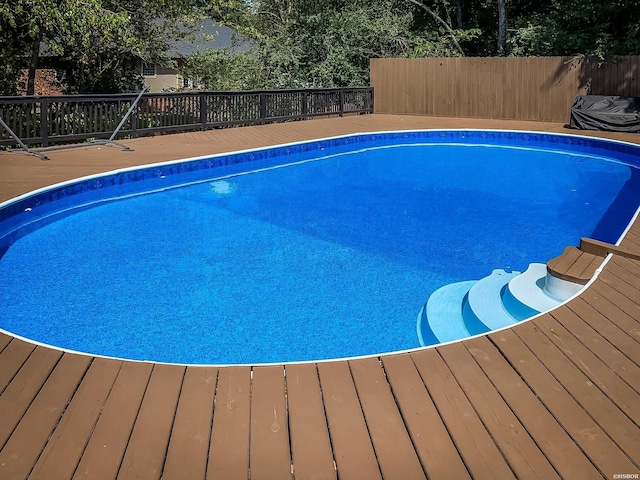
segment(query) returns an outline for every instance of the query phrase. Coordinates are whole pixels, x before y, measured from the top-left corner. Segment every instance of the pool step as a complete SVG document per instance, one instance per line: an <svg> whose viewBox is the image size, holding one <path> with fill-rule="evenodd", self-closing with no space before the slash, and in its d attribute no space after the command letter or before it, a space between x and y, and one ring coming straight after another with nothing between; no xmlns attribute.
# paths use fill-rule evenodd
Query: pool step
<svg viewBox="0 0 640 480"><path fill-rule="evenodd" d="M503 303L508 312L518 320L523 320L539 313L553 309L568 297L564 298L559 298L551 294L547 289L549 281L548 277L547 266L541 263L532 263L524 273L513 278L508 284L503 293ZM579 286L575 284L571 284L578 288Z"/></svg>
<svg viewBox="0 0 640 480"><path fill-rule="evenodd" d="M479 281L469 290L468 297L468 314L466 321L472 323L479 321L490 330L502 328L513 324L517 322L516 318L509 313L502 302L502 291L509 282L513 278L520 274L520 272L507 272L501 269L496 269L490 275Z"/></svg>
<svg viewBox="0 0 640 480"><path fill-rule="evenodd" d="M472 335L465 324L462 311L462 306L466 296L469 291L478 281L464 281L443 286L432 294L429 298L423 310L431 332L439 342L446 342L468 337ZM421 342L421 346L424 346L423 340L419 333L419 339Z"/></svg>
<svg viewBox="0 0 640 480"><path fill-rule="evenodd" d="M524 273L496 269L488 276L480 280L459 282L443 286L432 294L418 316L418 335L421 346L456 340L509 326L545 311L551 310L580 290L582 285L562 280L548 274L546 265L532 262Z"/></svg>

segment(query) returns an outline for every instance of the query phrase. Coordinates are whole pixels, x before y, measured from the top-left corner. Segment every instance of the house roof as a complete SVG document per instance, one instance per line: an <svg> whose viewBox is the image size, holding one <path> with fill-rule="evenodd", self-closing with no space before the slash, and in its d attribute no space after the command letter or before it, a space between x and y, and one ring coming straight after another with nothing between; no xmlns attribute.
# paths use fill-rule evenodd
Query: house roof
<svg viewBox="0 0 640 480"><path fill-rule="evenodd" d="M181 39L174 42L168 52L171 57L186 57L198 51L203 51L209 49L217 50L218 49L227 48L232 52L246 51L251 45L249 41L231 29L225 26L219 25L211 21L205 21L200 30L196 31L191 39Z"/></svg>

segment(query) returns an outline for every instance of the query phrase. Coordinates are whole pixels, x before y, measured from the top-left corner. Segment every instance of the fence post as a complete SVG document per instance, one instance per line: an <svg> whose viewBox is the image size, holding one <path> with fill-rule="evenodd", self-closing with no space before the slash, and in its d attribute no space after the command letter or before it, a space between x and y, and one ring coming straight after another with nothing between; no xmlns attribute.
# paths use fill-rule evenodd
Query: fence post
<svg viewBox="0 0 640 480"><path fill-rule="evenodd" d="M368 109L368 113L374 114L374 100L375 102L374 88L372 87L368 90L367 95L367 97L369 106Z"/></svg>
<svg viewBox="0 0 640 480"><path fill-rule="evenodd" d="M200 92L199 94L200 104L200 109L201 131L205 131L207 126L207 111L206 96L204 92Z"/></svg>
<svg viewBox="0 0 640 480"><path fill-rule="evenodd" d="M339 116L342 117L344 116L344 93L342 89L340 89L339 92Z"/></svg>
<svg viewBox="0 0 640 480"><path fill-rule="evenodd" d="M40 135L43 148L48 146L48 142L49 134L48 136L49 128L48 122L49 100L47 97L42 97L40 104Z"/></svg>

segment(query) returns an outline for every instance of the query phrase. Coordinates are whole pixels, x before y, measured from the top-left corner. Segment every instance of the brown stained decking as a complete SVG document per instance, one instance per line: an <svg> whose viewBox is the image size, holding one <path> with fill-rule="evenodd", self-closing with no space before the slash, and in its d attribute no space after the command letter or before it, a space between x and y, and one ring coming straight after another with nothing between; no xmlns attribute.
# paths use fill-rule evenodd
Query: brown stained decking
<svg viewBox="0 0 640 480"><path fill-rule="evenodd" d="M614 478L614 474L640 474L640 260L613 254L598 277L577 299L533 320L499 332L453 344L406 353L345 361L250 367L186 367L98 358L65 353L0 334L0 479L223 479L340 479L553 479ZM133 165L357 132L421 128L501 128L573 133L559 124L379 115L366 115L127 140L134 153L106 146L48 152L49 163L21 153L0 153L0 201L62 180ZM621 242L626 251L640 253L640 219ZM640 143L638 134L585 133Z"/></svg>

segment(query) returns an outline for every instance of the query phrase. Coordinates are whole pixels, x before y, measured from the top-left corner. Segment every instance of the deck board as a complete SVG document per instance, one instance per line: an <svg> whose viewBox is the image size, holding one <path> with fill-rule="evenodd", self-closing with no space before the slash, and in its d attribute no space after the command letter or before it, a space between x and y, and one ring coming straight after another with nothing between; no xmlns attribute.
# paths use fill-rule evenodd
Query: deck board
<svg viewBox="0 0 640 480"><path fill-rule="evenodd" d="M3 333L0 333L0 354L1 354L5 347L12 341L13 337L10 336Z"/></svg>
<svg viewBox="0 0 640 480"><path fill-rule="evenodd" d="M122 361L100 358L96 358L92 362L87 373L38 460L31 474L32 478L47 478L51 480L63 480L72 478L88 440L123 363Z"/></svg>
<svg viewBox="0 0 640 480"><path fill-rule="evenodd" d="M286 365L286 378L292 458L296 480L337 480L326 416L324 412L322 395L316 364L305 363Z"/></svg>
<svg viewBox="0 0 640 480"><path fill-rule="evenodd" d="M527 430L540 449L546 456L562 478L598 478L602 477L593 464L537 395L523 380L521 376L511 366L492 340L486 337L481 337L464 342L465 347L505 401L509 404L514 413Z"/></svg>
<svg viewBox="0 0 640 480"><path fill-rule="evenodd" d="M591 279L604 260L605 256L600 256L581 251L576 246L570 246L565 248L561 255L552 259L547 262L547 270L554 276L558 278L576 283L585 284Z"/></svg>
<svg viewBox="0 0 640 480"><path fill-rule="evenodd" d="M632 471L635 467L629 459L616 445L607 434L585 411L563 386L545 367L541 360L532 353L524 342L511 329L489 335L517 372L558 420L576 443L588 456L604 477L611 478L614 473L622 471Z"/></svg>
<svg viewBox="0 0 640 480"><path fill-rule="evenodd" d="M477 415L467 397L436 349L430 349L410 354L432 398L468 468L474 478L489 478L502 479L515 478L514 474L499 449L494 443L489 433Z"/></svg>
<svg viewBox="0 0 640 480"><path fill-rule="evenodd" d="M206 479L224 480L247 479L249 470L249 454L251 391L251 369L247 367L229 367L220 369L217 383L207 474Z"/></svg>
<svg viewBox="0 0 640 480"><path fill-rule="evenodd" d="M14 338L3 350L0 354L0 364L2 367L0 370L0 394L2 393L16 373L18 372L35 348L34 344L28 343Z"/></svg>
<svg viewBox="0 0 640 480"><path fill-rule="evenodd" d="M568 304L570 308L596 330L613 345L617 348L633 362L637 365L640 365L640 350L636 341L631 335L620 328L583 299L579 297Z"/></svg>
<svg viewBox="0 0 640 480"><path fill-rule="evenodd" d="M115 382L104 405L102 412L89 439L73 478L91 480L112 480L116 478L147 386L153 366L147 363L125 362L119 372Z"/></svg>
<svg viewBox="0 0 640 480"><path fill-rule="evenodd" d="M606 285L598 281L593 288L589 289L581 295L582 299L601 314L637 341L640 340L640 317L635 318L626 311L621 304L614 303L608 298L600 293L602 288L606 290ZM615 289L609 288L609 291L615 292ZM600 288L599 285L605 285ZM631 312L634 310L630 307ZM626 303L623 300L622 304Z"/></svg>
<svg viewBox="0 0 640 480"><path fill-rule="evenodd" d="M598 282L595 282L590 290L598 294L600 298L606 299L608 303L616 305L618 309L626 313L626 315L638 322L640 321L640 305L636 303L632 300L633 297L640 298L640 290L631 287L625 291L618 286L617 288L612 287L610 283L607 283L605 279L608 278L609 272L604 272L600 277ZM640 339L640 325L636 325L630 324L631 328L630 333L638 339Z"/></svg>
<svg viewBox="0 0 640 480"><path fill-rule="evenodd" d="M595 271L600 265L604 259L603 257L599 257L596 255L582 254L575 262L567 273L571 276L582 277L592 277Z"/></svg>
<svg viewBox="0 0 640 480"><path fill-rule="evenodd" d="M569 269L576 261L581 255L581 252L574 246L567 246L561 255L553 259L550 259L548 263L550 267L556 269L564 271Z"/></svg>
<svg viewBox="0 0 640 480"><path fill-rule="evenodd" d="M218 369L214 367L208 368L187 368L179 400L162 475L164 480L178 480L192 478L204 478L206 472L213 414L214 399L217 380Z"/></svg>
<svg viewBox="0 0 640 480"><path fill-rule="evenodd" d="M0 478L9 479L27 478L37 461L68 402L73 395L91 362L91 358L87 356L64 354L23 417L0 453Z"/></svg>
<svg viewBox="0 0 640 480"><path fill-rule="evenodd" d="M640 425L640 404L637 400L637 392L619 377L599 358L550 315L545 315L536 320L536 327L585 375L587 376L589 381L602 390L612 402L616 404L636 425ZM566 366L561 358L556 364L562 368Z"/></svg>
<svg viewBox="0 0 640 480"><path fill-rule="evenodd" d="M634 363L625 355L602 336L598 331L594 329L574 312L567 307L561 307L550 313L550 316L566 329L584 345L595 355L599 358L618 376L637 392L640 393L640 367Z"/></svg>
<svg viewBox="0 0 640 480"><path fill-rule="evenodd" d="M286 408L284 367L280 366L270 366L253 368L253 375L251 393L251 426L250 449L250 475L252 480L266 480L291 477L291 464L289 435Z"/></svg>
<svg viewBox="0 0 640 480"><path fill-rule="evenodd" d="M162 471L166 456L170 434L177 408L179 392L184 378L185 367L159 364L154 367L139 411L118 473L117 480L135 479L144 480L159 480L162 475Z"/></svg>
<svg viewBox="0 0 640 480"><path fill-rule="evenodd" d="M593 381L577 367L567 364L566 358L560 349L544 335L536 325L529 323L521 326L513 331L523 343L527 345L531 352L566 391L585 411L591 412L591 418L631 460L637 462L640 458L640 428L599 388L597 380Z"/></svg>
<svg viewBox="0 0 640 480"><path fill-rule="evenodd" d="M382 479L377 460L355 388L349 366L346 362L331 362L317 364L322 390L326 414L334 452L334 456L340 480L365 479Z"/></svg>
<svg viewBox="0 0 640 480"><path fill-rule="evenodd" d="M396 479L401 480L409 478L418 480L426 477L410 438L384 373L377 357L348 361L350 367L358 395L383 478L387 480Z"/></svg>
<svg viewBox="0 0 640 480"><path fill-rule="evenodd" d="M636 254L640 254L640 237L637 235L631 234L625 243L625 246L636 253Z"/></svg>
<svg viewBox="0 0 640 480"><path fill-rule="evenodd" d="M640 227L639 229L636 224L628 233L628 237L627 241L628 243L628 247L636 252L640 252Z"/></svg>
<svg viewBox="0 0 640 480"><path fill-rule="evenodd" d="M640 253L640 220L636 220L620 243L623 248L606 260L598 277L578 297L544 315L510 329L449 345L380 357L279 366L185 367L79 356L35 345L0 332L0 479L139 479L247 480L281 478L336 480L398 478L564 478L610 478L617 473L640 473L640 261L622 257L623 252ZM408 116L364 115L124 140L135 152L124 152L115 147L51 151L49 163L19 152L0 152L0 201L67 179L141 164L361 132L427 128L488 128L553 132L605 137L640 143L638 135L597 132L566 131L560 124ZM588 263L586 256L566 268L582 269L582 274L602 261Z"/></svg>
<svg viewBox="0 0 640 480"><path fill-rule="evenodd" d="M617 276L620 280L624 281L622 286L628 285L636 290L639 288L637 275L640 273L640 262L614 256L608 271Z"/></svg>
<svg viewBox="0 0 640 480"><path fill-rule="evenodd" d="M623 259L614 256L608 265L608 267L603 273L602 280L606 282L609 278L611 280L607 281L622 293L633 300L637 298L637 292L640 291L640 286L637 281L637 272L640 272L640 267L636 269L637 263L627 259Z"/></svg>
<svg viewBox="0 0 640 480"><path fill-rule="evenodd" d="M0 396L0 450L4 450L5 445L27 410L62 356L62 352L37 346Z"/></svg>
<svg viewBox="0 0 640 480"><path fill-rule="evenodd" d="M640 229L635 228L629 231L625 236L621 244L633 251L637 253L640 252Z"/></svg>
<svg viewBox="0 0 640 480"><path fill-rule="evenodd" d="M420 377L418 372L410 356L406 355L393 355L383 357L382 361L399 408L423 467L429 478L443 478L447 476L461 480L470 477L465 465Z"/></svg>
<svg viewBox="0 0 640 480"><path fill-rule="evenodd" d="M442 357L447 366L451 370L482 422L490 433L491 437L503 454L517 478L522 479L533 479L543 478L547 479L560 478L549 461L540 450L524 427L509 406L493 387L490 381L474 361L472 356L462 344L458 343L440 351Z"/></svg>

